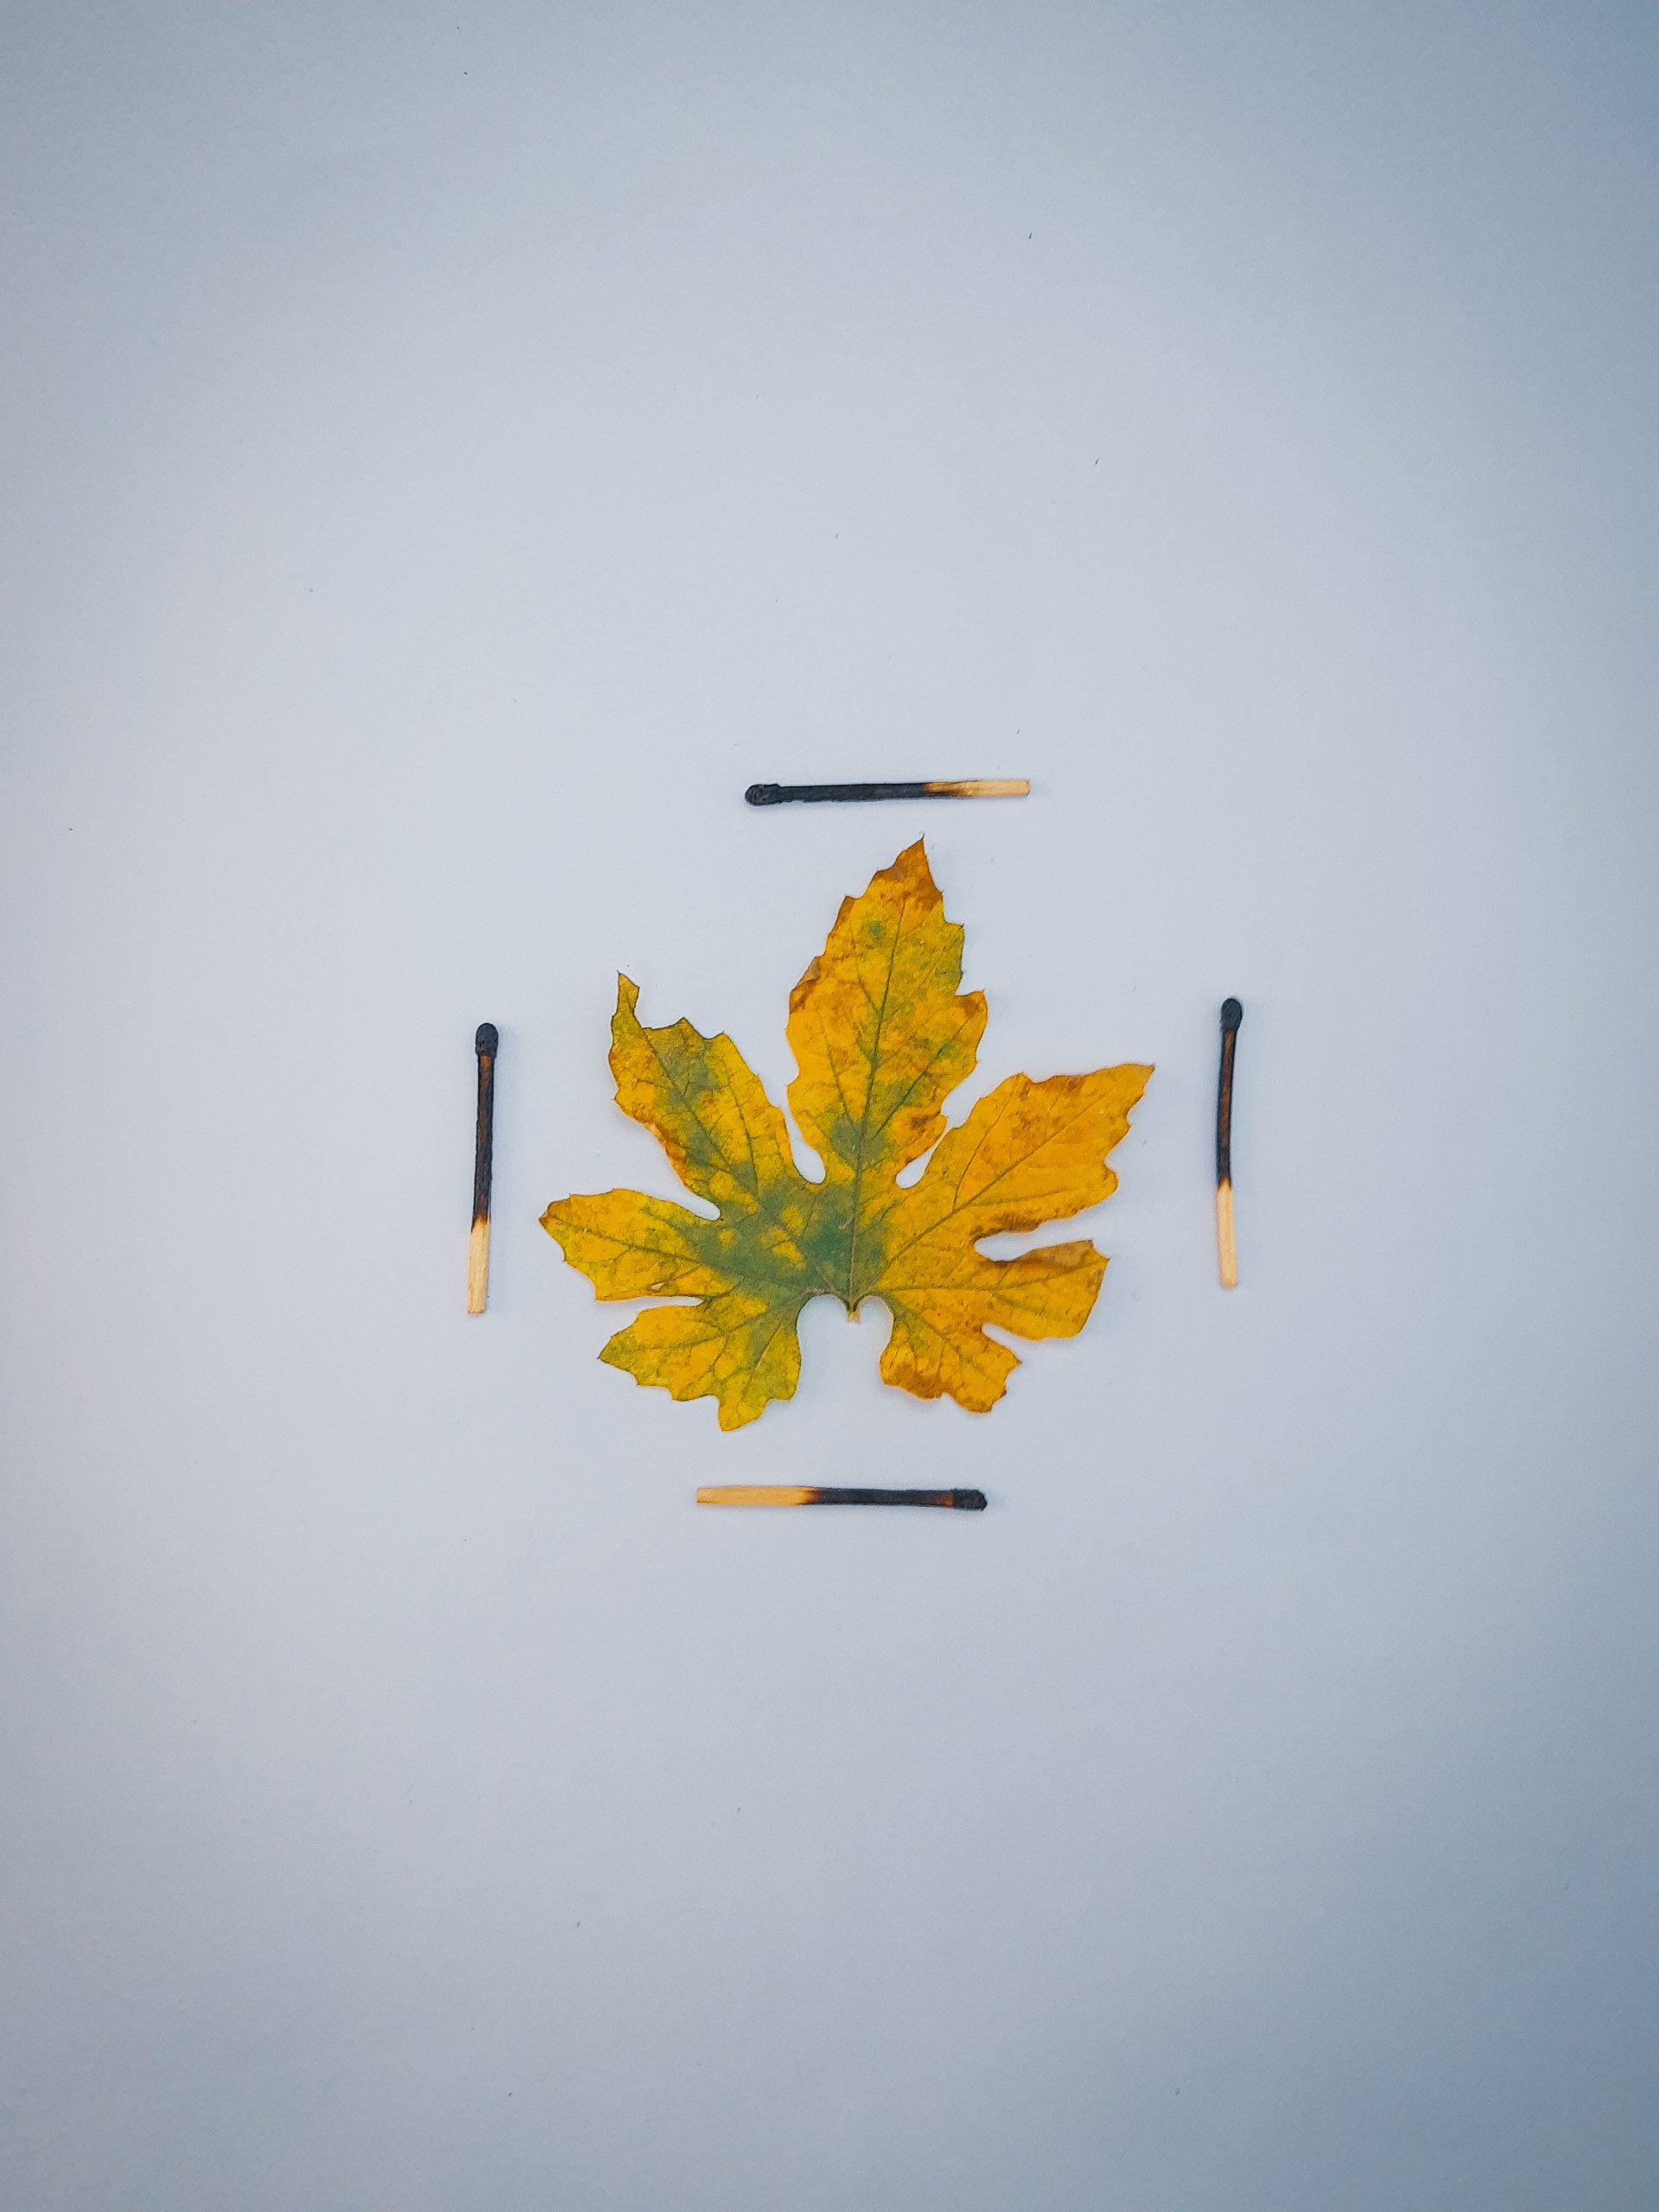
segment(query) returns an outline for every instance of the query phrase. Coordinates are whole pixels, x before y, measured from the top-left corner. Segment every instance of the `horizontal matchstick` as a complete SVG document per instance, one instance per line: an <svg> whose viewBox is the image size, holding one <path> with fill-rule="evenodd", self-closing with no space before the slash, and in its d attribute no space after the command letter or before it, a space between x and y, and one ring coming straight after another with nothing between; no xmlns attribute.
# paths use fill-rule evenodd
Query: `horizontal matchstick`
<svg viewBox="0 0 1659 2212"><path fill-rule="evenodd" d="M734 1485L700 1488L696 1495L698 1504L768 1507L817 1505L861 1505L934 1507L975 1511L986 1510L985 1493L974 1488L938 1491L850 1487L806 1487L766 1485Z"/></svg>
<svg viewBox="0 0 1659 2212"><path fill-rule="evenodd" d="M967 779L909 782L799 785L753 784L746 790L745 798L749 805L764 806L791 803L934 798L959 798L1028 796L1030 788L1028 779Z"/></svg>

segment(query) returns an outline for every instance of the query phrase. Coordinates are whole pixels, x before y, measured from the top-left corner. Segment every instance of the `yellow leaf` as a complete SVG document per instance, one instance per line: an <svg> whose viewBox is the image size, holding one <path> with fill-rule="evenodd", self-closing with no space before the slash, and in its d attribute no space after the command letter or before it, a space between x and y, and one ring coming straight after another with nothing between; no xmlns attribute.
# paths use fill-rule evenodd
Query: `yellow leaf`
<svg viewBox="0 0 1659 2212"><path fill-rule="evenodd" d="M685 1186L721 1210L714 1221L671 1202L627 1190L554 1202L542 1224L604 1300L679 1295L698 1303L648 1309L605 1345L601 1357L680 1399L715 1395L722 1427L737 1428L794 1391L799 1371L798 1316L810 1297L834 1294L854 1313L868 1296L889 1306L893 1329L880 1366L884 1380L925 1397L950 1396L971 1411L986 1412L1002 1395L1016 1355L984 1332L988 1325L1029 1338L1076 1335L1092 1310L1107 1262L1087 1241L1044 1246L1007 1262L984 1256L977 1240L1070 1216L1109 1197L1117 1179L1105 1164L1153 1071L1134 1064L1040 1082L1014 1075L947 1133L942 1103L974 1068L987 1014L982 994L960 994L962 929L948 921L919 842L842 907L825 948L792 992L787 1033L798 1067L787 1095L797 1122L823 1164L823 1180L809 1180L793 1166L785 1121L727 1035L705 1039L685 1021L652 1031L637 1020L637 987L620 977L611 1056L620 1104L658 1135ZM898 1174L933 1148L914 1185L899 1187Z"/></svg>

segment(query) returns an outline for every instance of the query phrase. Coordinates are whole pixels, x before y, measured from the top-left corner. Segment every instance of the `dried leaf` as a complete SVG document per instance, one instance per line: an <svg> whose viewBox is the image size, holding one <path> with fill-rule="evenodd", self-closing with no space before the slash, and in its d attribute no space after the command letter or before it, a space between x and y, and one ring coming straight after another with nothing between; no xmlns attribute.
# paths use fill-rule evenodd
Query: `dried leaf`
<svg viewBox="0 0 1659 2212"><path fill-rule="evenodd" d="M1077 1334L1095 1303L1107 1261L1088 1241L1045 1246L1006 1262L983 1255L978 1239L1034 1228L1099 1203L1116 1186L1104 1157L1122 1138L1152 1069L1135 1064L1039 1082L1013 1075L947 1132L941 1105L974 1069L987 1011L982 993L958 994L963 930L948 921L919 842L841 908L825 949L792 992L787 1033L798 1068L787 1095L796 1122L823 1164L823 1181L808 1181L794 1166L785 1121L728 1035L704 1038L685 1020L653 1031L637 1020L637 986L620 977L610 1058L620 1106L659 1138L685 1188L720 1208L714 1221L670 1201L626 1190L555 1201L541 1218L569 1262L590 1277L601 1299L685 1298L696 1303L649 1308L612 1338L600 1357L680 1399L715 1395L721 1427L737 1428L794 1391L800 1368L797 1318L810 1297L836 1295L855 1313L869 1296L890 1308L893 1328L880 1366L886 1382L982 1413L1001 1397L1017 1357L984 1331L988 1325L1031 1339ZM932 1150L914 1185L899 1187L899 1173Z"/></svg>

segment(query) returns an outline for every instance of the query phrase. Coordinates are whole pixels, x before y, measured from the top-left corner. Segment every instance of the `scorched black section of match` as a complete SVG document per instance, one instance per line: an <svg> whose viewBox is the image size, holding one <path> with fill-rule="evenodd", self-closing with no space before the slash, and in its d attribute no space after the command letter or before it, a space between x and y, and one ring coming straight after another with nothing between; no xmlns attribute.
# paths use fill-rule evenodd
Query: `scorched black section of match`
<svg viewBox="0 0 1659 2212"><path fill-rule="evenodd" d="M962 1489L938 1491L844 1487L816 1487L809 1502L819 1504L916 1506L939 1507L967 1510L984 1510L987 1503L983 1492L977 1490Z"/></svg>
<svg viewBox="0 0 1659 2212"><path fill-rule="evenodd" d="M1223 1002L1220 1013L1221 1049L1218 1082L1216 1144L1217 1183L1230 1182L1230 1135L1236 1044L1243 1011L1241 1001L1231 996Z"/></svg>
<svg viewBox="0 0 1659 2212"><path fill-rule="evenodd" d="M474 1221L487 1219L490 1212L493 1170L493 1071L499 1034L494 1025L486 1022L478 1027L474 1047L478 1060L478 1081L474 1203L473 1216Z"/></svg>

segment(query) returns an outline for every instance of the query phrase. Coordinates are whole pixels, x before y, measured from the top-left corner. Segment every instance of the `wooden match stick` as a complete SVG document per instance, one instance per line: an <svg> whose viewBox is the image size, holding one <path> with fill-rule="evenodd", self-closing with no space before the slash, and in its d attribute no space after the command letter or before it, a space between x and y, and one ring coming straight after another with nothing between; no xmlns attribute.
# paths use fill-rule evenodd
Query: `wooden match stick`
<svg viewBox="0 0 1659 2212"><path fill-rule="evenodd" d="M898 799L1022 797L1029 795L1030 785L1027 779L973 779L940 781L783 785L773 784L753 784L745 792L746 802L756 807L796 802L861 801Z"/></svg>
<svg viewBox="0 0 1659 2212"><path fill-rule="evenodd" d="M765 1507L819 1505L861 1505L934 1507L975 1511L986 1510L985 1493L975 1489L935 1491L851 1487L810 1487L752 1485L704 1487L696 1492L698 1504Z"/></svg>
<svg viewBox="0 0 1659 2212"><path fill-rule="evenodd" d="M467 1310L470 1314L481 1314L486 1309L488 1281L493 1146L493 1066L499 1046L499 1033L494 1025L486 1022L479 1026L475 1038L478 1072L474 1208L469 1245L467 1287Z"/></svg>
<svg viewBox="0 0 1659 2212"><path fill-rule="evenodd" d="M1237 998L1229 997L1220 1009L1221 1042L1217 1119L1217 1211L1220 1278L1223 1287L1236 1287L1237 1277L1230 1157L1230 1134L1236 1040L1242 1019L1243 1007Z"/></svg>

